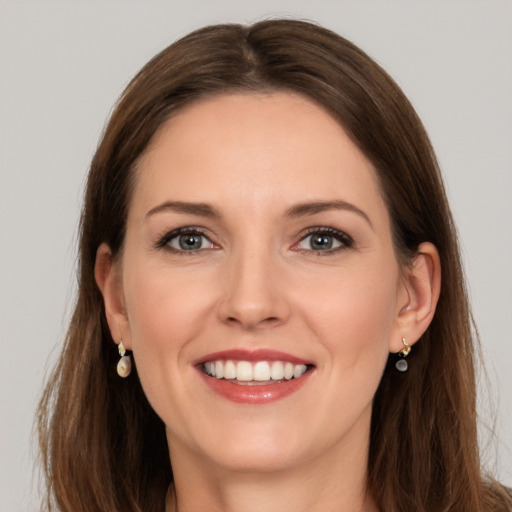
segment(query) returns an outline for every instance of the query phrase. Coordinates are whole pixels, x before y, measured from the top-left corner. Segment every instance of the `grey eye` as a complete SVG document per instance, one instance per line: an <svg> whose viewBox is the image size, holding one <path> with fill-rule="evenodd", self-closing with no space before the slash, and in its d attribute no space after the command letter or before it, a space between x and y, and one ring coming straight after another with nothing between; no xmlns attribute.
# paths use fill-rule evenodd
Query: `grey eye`
<svg viewBox="0 0 512 512"><path fill-rule="evenodd" d="M300 241L299 246L302 249L307 249L317 251L323 251L338 248L343 244L334 236L329 234L321 233L315 233L305 237L305 238Z"/></svg>
<svg viewBox="0 0 512 512"><path fill-rule="evenodd" d="M203 249L212 247L211 241L205 236L201 234L197 233L184 233L176 236L169 240L168 245L177 250L184 251L191 251Z"/></svg>

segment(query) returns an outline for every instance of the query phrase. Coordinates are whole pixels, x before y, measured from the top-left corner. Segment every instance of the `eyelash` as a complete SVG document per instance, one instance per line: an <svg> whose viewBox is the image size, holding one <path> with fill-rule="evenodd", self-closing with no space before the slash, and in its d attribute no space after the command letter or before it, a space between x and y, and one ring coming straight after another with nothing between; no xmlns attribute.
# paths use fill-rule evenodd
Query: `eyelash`
<svg viewBox="0 0 512 512"><path fill-rule="evenodd" d="M340 251L346 250L350 248L354 245L354 240L350 236L343 232L333 228L327 227L311 227L302 235L299 241L291 248L298 252L305 252L312 253L323 256L331 255ZM169 243L174 239L183 235L187 235L204 237L211 245L215 244L206 236L204 231L200 228L187 226L173 230L167 233L159 239L155 245L156 249L164 249L177 254L196 254L206 249L204 248L187 250L174 248ZM336 240L340 245L337 247L324 250L304 249L298 247L303 241L316 234L327 235Z"/></svg>
<svg viewBox="0 0 512 512"><path fill-rule="evenodd" d="M180 236L184 235L199 236L203 237L207 240L213 245L213 242L207 237L202 229L196 227L192 227L188 226L188 227L179 228L167 233L159 239L156 245L156 249L165 249L171 252L178 254L183 254L185 253L192 254L199 253L205 249L180 250L170 246L170 242L174 239Z"/></svg>
<svg viewBox="0 0 512 512"><path fill-rule="evenodd" d="M310 227L295 245L297 251L312 253L316 255L325 256L332 255L350 248L354 246L354 240L349 235L342 231L329 227ZM317 234L330 236L335 239L340 245L337 247L324 250L306 249L298 248L298 245L308 238Z"/></svg>

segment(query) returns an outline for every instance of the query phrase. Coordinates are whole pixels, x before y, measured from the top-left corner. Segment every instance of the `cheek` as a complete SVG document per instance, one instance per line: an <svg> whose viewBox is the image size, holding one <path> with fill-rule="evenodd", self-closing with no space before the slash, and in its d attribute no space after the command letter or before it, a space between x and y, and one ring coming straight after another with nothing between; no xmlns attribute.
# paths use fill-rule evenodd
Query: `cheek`
<svg viewBox="0 0 512 512"><path fill-rule="evenodd" d="M341 366L340 371L346 372L363 373L382 369L388 355L390 338L394 336L399 276L397 264L380 265L376 264L347 268L337 273L332 272L328 279L323 280L323 286L318 286L318 281L310 283L302 297L302 306L303 316L329 353L334 364ZM387 272L382 272L380 268L386 268Z"/></svg>
<svg viewBox="0 0 512 512"><path fill-rule="evenodd" d="M149 349L157 356L161 350L178 349L186 340L194 337L194 333L200 330L202 321L208 308L209 292L204 285L204 281L198 273L191 272L171 272L168 268L162 267L145 268L141 267L126 272L125 293L127 300L126 306L130 327L134 352Z"/></svg>
<svg viewBox="0 0 512 512"><path fill-rule="evenodd" d="M389 354L389 340L394 334L395 326L394 322L397 296L398 270L393 271L393 265L387 275L382 275L378 266L372 272L372 266L366 266L364 272L354 268L331 279L322 289L311 285L309 294L305 294L302 305L303 317L308 323L307 328L314 333L324 354L318 374L325 383L324 389L331 390L315 401L318 418L331 417L332 421L328 429L318 423L317 428L323 428L326 443L337 439L341 433L350 431L353 425L358 425L361 418L369 418L374 396L380 382Z"/></svg>
<svg viewBox="0 0 512 512"><path fill-rule="evenodd" d="M180 396L184 392L176 375L190 371L190 343L203 331L211 301L209 294L200 275L193 272L173 272L164 266L144 264L133 258L123 274L126 276L124 284L131 345L142 385L148 397L156 409L164 389L175 390L167 396Z"/></svg>

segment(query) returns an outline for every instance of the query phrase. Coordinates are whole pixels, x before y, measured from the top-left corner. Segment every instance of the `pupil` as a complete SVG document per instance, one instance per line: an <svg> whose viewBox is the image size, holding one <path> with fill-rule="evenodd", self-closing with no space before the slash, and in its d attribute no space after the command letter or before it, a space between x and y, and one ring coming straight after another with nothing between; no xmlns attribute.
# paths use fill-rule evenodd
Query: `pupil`
<svg viewBox="0 0 512 512"><path fill-rule="evenodd" d="M201 249L201 237L197 235L193 234L187 234L185 235L181 235L179 240L179 244L182 249L187 250Z"/></svg>
<svg viewBox="0 0 512 512"><path fill-rule="evenodd" d="M314 249L328 249L332 248L333 241L331 236L318 234L319 235L314 235L311 240L311 244Z"/></svg>

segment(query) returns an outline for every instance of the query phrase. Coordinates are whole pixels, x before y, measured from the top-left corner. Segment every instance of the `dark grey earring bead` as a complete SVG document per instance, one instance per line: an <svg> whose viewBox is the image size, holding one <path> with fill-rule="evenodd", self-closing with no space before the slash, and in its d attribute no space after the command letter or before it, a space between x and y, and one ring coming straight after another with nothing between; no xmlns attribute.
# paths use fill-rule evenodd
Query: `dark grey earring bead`
<svg viewBox="0 0 512 512"><path fill-rule="evenodd" d="M408 364L406 360L401 358L395 364L396 369L401 372L406 372L408 369Z"/></svg>

